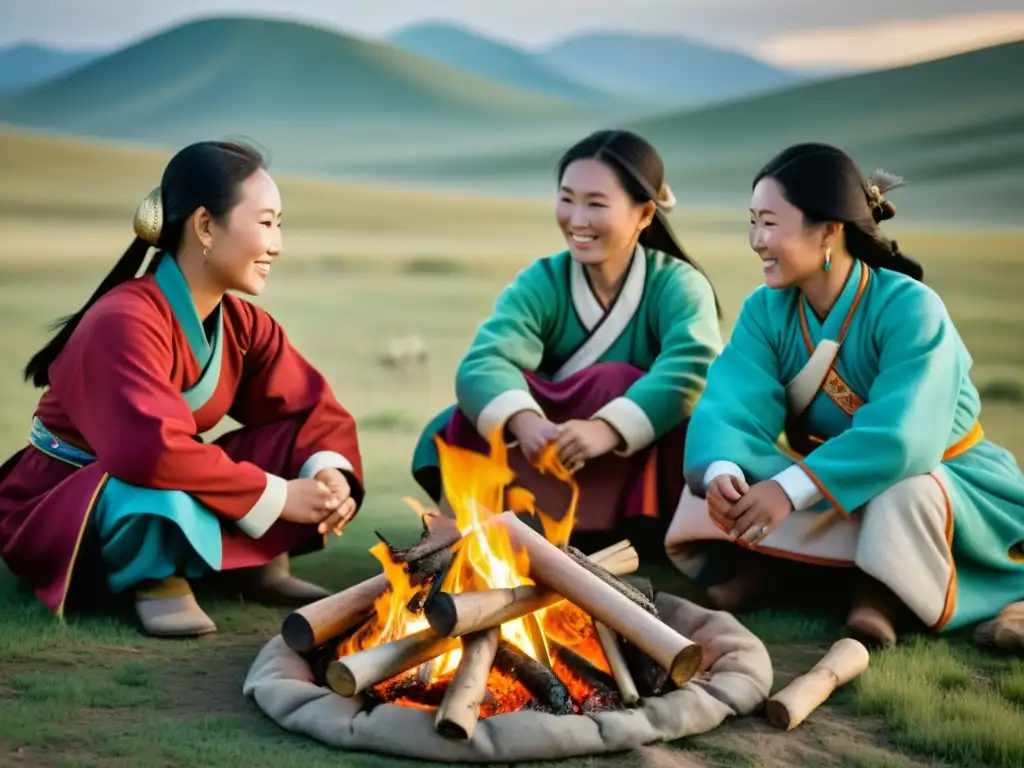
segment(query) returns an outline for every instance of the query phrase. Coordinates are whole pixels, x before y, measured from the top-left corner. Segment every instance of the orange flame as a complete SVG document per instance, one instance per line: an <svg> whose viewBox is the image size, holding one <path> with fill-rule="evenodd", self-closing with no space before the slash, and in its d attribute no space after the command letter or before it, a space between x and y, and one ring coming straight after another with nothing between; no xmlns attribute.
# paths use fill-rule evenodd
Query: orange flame
<svg viewBox="0 0 1024 768"><path fill-rule="evenodd" d="M487 524L506 508L537 515L540 519L546 538L559 546L566 544L574 524L579 489L572 476L560 461L554 445L549 445L534 462L537 469L569 484L572 492L570 504L561 521L555 522L536 506L534 495L522 487L510 487L515 477L508 463L508 451L500 428L491 434L489 455L449 445L435 436L445 497L463 537L455 547L455 558L441 586L442 590L451 593L532 585L526 551L515 552L504 526ZM375 618L338 648L339 655L397 639L427 626L425 618L409 611L406 607L419 590L410 583L403 564L391 562L386 545L379 543L369 551L381 562L391 588L375 602ZM502 636L536 659L542 658L541 650L535 646L534 639L543 634L531 635L524 618L501 625ZM457 648L434 661L430 678L433 683L456 670L462 651ZM421 518L432 514L415 500L406 497L405 501ZM561 615L565 609L558 610L561 620L549 623L552 628L576 623ZM544 611L538 611L533 620L546 628Z"/></svg>

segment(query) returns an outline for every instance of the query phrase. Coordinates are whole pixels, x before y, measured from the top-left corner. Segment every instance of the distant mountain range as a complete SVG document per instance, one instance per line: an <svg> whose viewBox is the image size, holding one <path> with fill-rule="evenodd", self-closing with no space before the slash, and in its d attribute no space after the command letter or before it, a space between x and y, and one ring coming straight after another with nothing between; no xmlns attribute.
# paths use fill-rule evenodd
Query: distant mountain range
<svg viewBox="0 0 1024 768"><path fill-rule="evenodd" d="M768 65L752 57L677 37L630 34L595 34L570 37L539 51L528 51L445 21L406 26L387 39L395 47L510 87L573 101L634 103L663 108L694 105L737 98L780 87L813 77L810 73L791 72ZM73 70L101 56L100 52L67 51L26 43L0 50L0 92L34 86Z"/></svg>
<svg viewBox="0 0 1024 768"><path fill-rule="evenodd" d="M20 44L0 49L0 92L37 85L47 80L70 71L101 55L99 51L68 51L35 44Z"/></svg>
<svg viewBox="0 0 1024 768"><path fill-rule="evenodd" d="M703 107L639 104L631 98L597 95L597 89L559 73L550 57L570 43L524 58L514 52L482 57L494 65L488 74L453 60L456 50L471 51L475 45L449 46L447 63L386 43L371 41L301 24L245 18L220 18L181 25L0 97L0 123L170 148L205 137L247 136L269 150L274 168L306 174L532 193L550 188L554 164L566 145L598 127L628 127L649 138L664 155L679 200L688 205L736 204L748 195L750 178L771 155L789 143L812 140L837 142L865 164L867 171L880 164L912 181L898 197L918 210L957 210L967 198L973 213L1017 223L1024 206L1024 104L1017 94L1024 56L1024 42L1011 43L911 66L783 86L763 79L757 94ZM634 66L654 78L649 63L618 65L626 73ZM613 45L589 49L607 55Z"/></svg>
<svg viewBox="0 0 1024 768"><path fill-rule="evenodd" d="M470 151L503 131L520 140L554 122L580 120L580 109L569 101L500 84L386 44L296 23L247 18L220 18L183 24L96 59L57 78L0 96L0 121L98 137L171 144L224 135L248 136L309 169L330 174L339 158L371 159L377 150L389 157L419 156L433 145L456 143Z"/></svg>
<svg viewBox="0 0 1024 768"><path fill-rule="evenodd" d="M1024 207L1024 102L1017 95L1024 58L1024 41L998 45L910 66L837 77L729 103L674 111L653 117L616 121L644 136L657 147L665 160L676 195L684 205L715 207L741 205L749 194L752 177L774 154L790 144L811 141L832 142L852 154L867 173L880 166L907 178L910 186L897 192L893 201L922 218L939 218L948 222L1002 222L1019 228ZM493 146L476 156L464 149L455 163L451 157L426 157L418 162L401 161L401 174L419 180L460 178L462 184L502 188L534 180L546 183L564 143L545 146ZM398 174L398 164L375 165L373 170L384 175Z"/></svg>
<svg viewBox="0 0 1024 768"><path fill-rule="evenodd" d="M595 34L571 37L543 50L540 56L549 66L578 81L612 94L657 102L665 106L692 106L741 98L760 92L784 87L805 79L799 74L783 70L746 55L677 37L618 33L614 34Z"/></svg>
<svg viewBox="0 0 1024 768"><path fill-rule="evenodd" d="M390 41L408 50L506 84L569 98L586 100L615 98L624 101L657 104L665 107L701 104L732 99L793 84L805 76L777 68L749 56L678 37L621 33L572 36L536 52L529 52L452 24L435 22L408 27L391 36Z"/></svg>
<svg viewBox="0 0 1024 768"><path fill-rule="evenodd" d="M412 26L401 30L390 37L389 41L398 47L423 56L510 86L548 94L568 99L588 101L608 96L604 88L592 88L564 75L537 56L515 47L448 23L432 23Z"/></svg>

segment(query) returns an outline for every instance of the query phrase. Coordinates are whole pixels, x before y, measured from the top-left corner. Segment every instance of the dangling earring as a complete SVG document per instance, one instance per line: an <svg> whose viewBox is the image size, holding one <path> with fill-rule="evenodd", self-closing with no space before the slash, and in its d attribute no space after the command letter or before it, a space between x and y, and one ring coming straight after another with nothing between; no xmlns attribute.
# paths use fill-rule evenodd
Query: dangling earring
<svg viewBox="0 0 1024 768"><path fill-rule="evenodd" d="M831 247L830 245L826 247L825 254L824 271L830 271L831 263Z"/></svg>
<svg viewBox="0 0 1024 768"><path fill-rule="evenodd" d="M209 249L204 247L203 254L204 264L207 263L208 259ZM828 268L826 265L826 269Z"/></svg>

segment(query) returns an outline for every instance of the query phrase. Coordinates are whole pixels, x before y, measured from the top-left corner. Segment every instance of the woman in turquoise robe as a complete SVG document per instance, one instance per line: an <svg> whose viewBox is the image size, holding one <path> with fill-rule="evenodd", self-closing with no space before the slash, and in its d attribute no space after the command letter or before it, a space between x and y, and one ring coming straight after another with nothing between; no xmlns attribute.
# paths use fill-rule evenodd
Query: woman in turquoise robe
<svg viewBox="0 0 1024 768"><path fill-rule="evenodd" d="M673 508L683 487L679 471L687 417L703 389L707 370L721 346L716 300L709 281L678 244L664 215L674 204L657 151L641 138L625 131L603 131L588 137L566 152L559 165L555 217L569 247L565 251L533 262L503 291L458 368L455 384L457 403L439 414L425 429L414 456L413 474L435 502L444 500L435 439L484 453L497 430L519 448L508 455L518 485L533 493L538 508L557 520L565 513L571 489L553 476L541 474L532 463L544 446L555 444L560 459L580 485L575 532L597 535L615 530L624 517L645 529L655 526L658 553L666 519L660 510ZM648 535L633 533L640 546Z"/></svg>
<svg viewBox="0 0 1024 768"><path fill-rule="evenodd" d="M707 390L692 416L684 460L687 485L666 541L670 557L689 575L711 581L720 562L706 543L727 540L754 554L853 570L855 587L848 625L852 631L884 646L894 643L900 609L937 632L988 619L1024 595L1024 477L1011 453L983 438L979 395L970 377L971 359L940 297L921 282L922 270L881 234L877 224L896 212L883 193L901 181L884 173L866 181L850 157L825 144L793 146L771 161L755 180L751 209L750 245L762 261L766 284L746 299L731 338L709 373ZM708 591L720 607L739 610L769 586L795 583L764 558L747 556L732 579Z"/></svg>

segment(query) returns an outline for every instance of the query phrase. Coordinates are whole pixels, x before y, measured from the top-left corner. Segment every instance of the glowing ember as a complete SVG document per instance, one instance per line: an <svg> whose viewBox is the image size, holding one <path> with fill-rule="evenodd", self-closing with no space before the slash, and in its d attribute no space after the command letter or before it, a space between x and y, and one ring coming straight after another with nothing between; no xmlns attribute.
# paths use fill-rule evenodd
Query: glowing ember
<svg viewBox="0 0 1024 768"><path fill-rule="evenodd" d="M524 489L512 486L514 475L508 464L507 450L499 429L491 438L489 456L448 445L436 437L445 495L462 537L451 549L455 559L437 576L442 583L431 586L449 594L532 586L526 552L514 550L504 525L487 524L506 507L537 516L546 539L559 546L567 544L575 521L578 486L557 457L554 446L549 446L536 461L537 469L571 485L571 503L560 521L555 521L536 507L534 496ZM617 704L614 681L590 615L567 601L563 601L500 625L504 665L496 661L487 678L486 694L479 708L481 718L531 707L553 706L543 700L547 694L570 699L573 711L591 710ZM388 544L379 543L369 551L380 561L391 589L376 599L371 617L337 647L338 658L404 638L429 626L421 611L424 590L431 587L411 578L407 564L393 560ZM435 709L441 702L463 655L458 647L414 669L373 686L366 692L369 702L388 702L404 706ZM429 524L436 515L408 498L406 502Z"/></svg>

